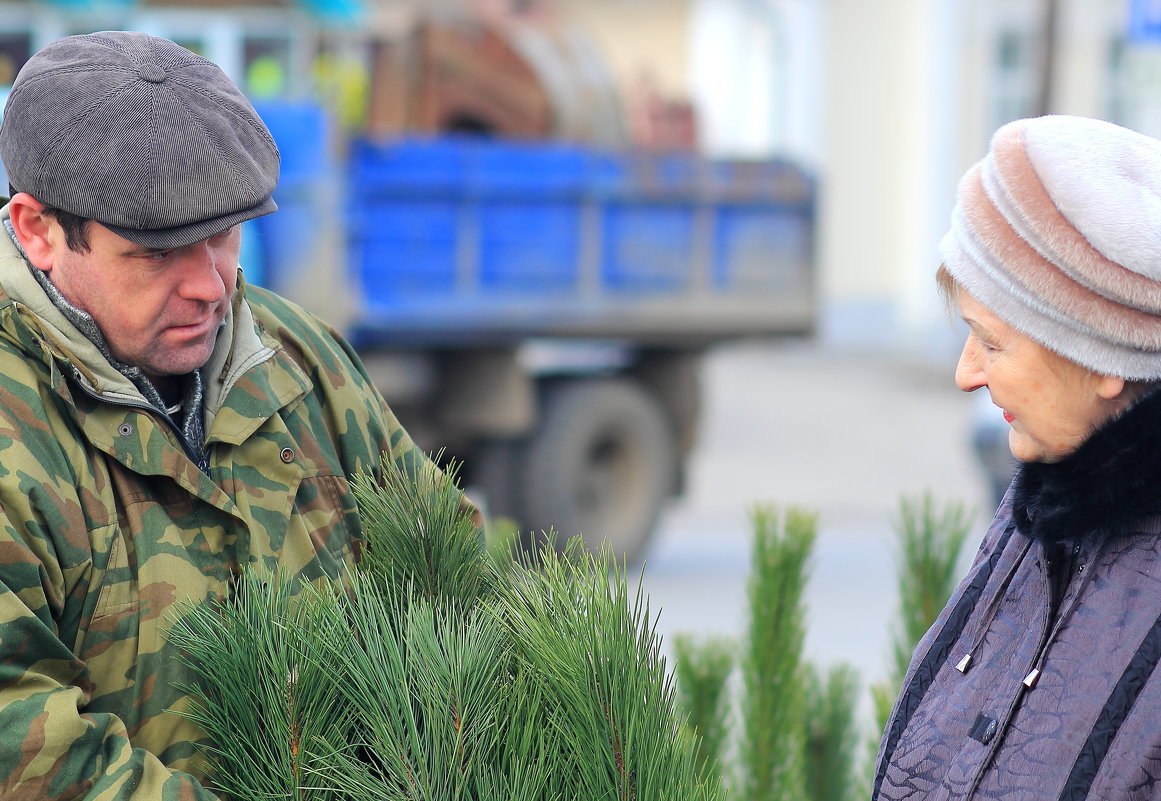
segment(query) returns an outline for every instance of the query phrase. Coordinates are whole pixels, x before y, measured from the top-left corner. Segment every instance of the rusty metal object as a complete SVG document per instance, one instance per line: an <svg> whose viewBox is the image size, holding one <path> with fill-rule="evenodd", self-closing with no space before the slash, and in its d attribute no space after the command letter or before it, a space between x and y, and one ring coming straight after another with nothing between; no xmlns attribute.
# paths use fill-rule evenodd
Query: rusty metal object
<svg viewBox="0 0 1161 801"><path fill-rule="evenodd" d="M577 30L561 26L545 26L516 18L500 22L468 17L450 17L446 14L421 21L405 39L381 43L376 47L367 131L374 136L460 132L521 139L559 139L615 147L627 144L628 135L619 95L603 61Z"/></svg>

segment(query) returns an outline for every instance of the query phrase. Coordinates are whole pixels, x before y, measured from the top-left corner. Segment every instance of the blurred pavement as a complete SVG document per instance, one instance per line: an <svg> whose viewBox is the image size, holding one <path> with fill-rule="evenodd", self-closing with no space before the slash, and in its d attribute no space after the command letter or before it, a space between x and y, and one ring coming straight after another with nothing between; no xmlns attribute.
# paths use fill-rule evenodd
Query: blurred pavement
<svg viewBox="0 0 1161 801"><path fill-rule="evenodd" d="M703 425L689 467L687 494L669 507L645 559L644 585L666 652L672 633L737 635L745 629L745 590L750 544L748 512L757 503L803 506L819 513L819 528L807 600L807 657L824 666L846 661L857 669L864 688L885 675L896 602L893 529L900 497L930 490L937 501L958 501L975 512L975 523L965 546L965 561L974 553L992 512L983 473L969 448L973 398L953 386L954 353L943 366L879 354L837 352L812 343L743 343L713 352L703 373Z"/></svg>

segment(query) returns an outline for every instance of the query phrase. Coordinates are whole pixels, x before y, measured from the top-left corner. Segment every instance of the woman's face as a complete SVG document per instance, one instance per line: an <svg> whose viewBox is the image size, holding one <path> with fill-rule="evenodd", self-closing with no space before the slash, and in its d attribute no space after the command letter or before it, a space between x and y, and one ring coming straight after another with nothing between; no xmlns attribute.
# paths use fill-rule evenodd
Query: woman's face
<svg viewBox="0 0 1161 801"><path fill-rule="evenodd" d="M986 386L1010 427L1009 446L1014 456L1024 462L1057 462L1075 450L1099 426L1128 405L1124 379L1099 375L1052 352L1007 324L961 289L956 299L960 313L970 329L956 369L956 383L966 393Z"/></svg>

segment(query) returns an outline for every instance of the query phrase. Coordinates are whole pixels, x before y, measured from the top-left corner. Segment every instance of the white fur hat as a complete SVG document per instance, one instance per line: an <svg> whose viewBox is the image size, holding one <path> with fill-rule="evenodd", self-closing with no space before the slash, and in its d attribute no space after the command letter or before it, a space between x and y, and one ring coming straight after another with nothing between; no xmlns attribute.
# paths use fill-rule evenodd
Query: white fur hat
<svg viewBox="0 0 1161 801"><path fill-rule="evenodd" d="M1098 119L1052 115L1010 122L994 134L988 154L961 178L950 230L941 242L940 253L947 269L961 286L1001 319L1057 353L1098 373L1132 379L1161 379L1161 141Z"/></svg>

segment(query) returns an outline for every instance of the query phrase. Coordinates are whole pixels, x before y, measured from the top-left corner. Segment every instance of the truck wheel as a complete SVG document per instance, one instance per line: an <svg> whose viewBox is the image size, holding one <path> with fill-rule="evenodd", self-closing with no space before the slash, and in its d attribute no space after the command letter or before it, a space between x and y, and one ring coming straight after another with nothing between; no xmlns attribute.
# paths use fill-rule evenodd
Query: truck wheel
<svg viewBox="0 0 1161 801"><path fill-rule="evenodd" d="M517 519L520 515L518 486L521 479L520 464L523 457L523 449L520 441L508 439L486 439L476 443L472 455L467 461L472 485L482 493L483 503L488 517L493 520L504 518Z"/></svg>
<svg viewBox="0 0 1161 801"><path fill-rule="evenodd" d="M676 469L672 427L661 404L640 387L624 379L592 379L565 381L546 390L540 424L526 445L522 468L520 521L527 532L556 531L558 548L579 532L594 551L607 539L617 556L633 562L640 556L651 537L662 503L674 488Z"/></svg>

